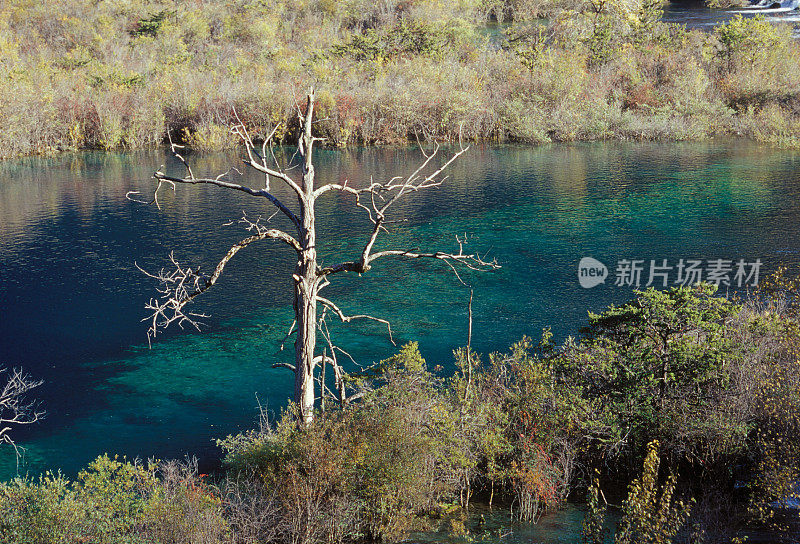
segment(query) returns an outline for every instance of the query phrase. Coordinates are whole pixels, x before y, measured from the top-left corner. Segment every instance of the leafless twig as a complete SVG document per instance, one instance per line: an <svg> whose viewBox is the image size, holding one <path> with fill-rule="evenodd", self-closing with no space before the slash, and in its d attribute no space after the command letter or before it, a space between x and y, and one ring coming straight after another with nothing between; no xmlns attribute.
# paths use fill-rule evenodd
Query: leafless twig
<svg viewBox="0 0 800 544"><path fill-rule="evenodd" d="M411 193L441 185L445 178L440 176L444 170L469 148L463 146L442 165L429 173L424 173L439 152L439 145L434 143L434 150L428 154L422 151L425 159L417 169L405 178L397 176L384 183L375 182L371 179L368 187L357 189L345 183L324 185L315 191L315 195L319 196L331 190L336 190L354 195L356 200L356 206L366 211L373 228L359 259L318 269L318 275L323 276L348 271L362 273L370 269L371 263L382 257L393 256L415 259L424 258L436 259L445 262L454 272L460 281L464 283L453 264L457 264L472 270L481 270L496 269L500 267L496 260L487 261L479 255L463 252L468 237L456 237L458 253L438 252L421 252L414 250L387 250L372 253L374 245L381 232L388 232L386 225L392 222L386 218L390 207L403 197Z"/></svg>
<svg viewBox="0 0 800 544"><path fill-rule="evenodd" d="M34 380L28 375L23 373L20 369L13 369L9 374L6 382L0 390L0 444L4 443L13 446L18 456L20 447L15 442L10 433L15 425L26 425L35 423L44 417L44 411L40 410L38 403L27 399L27 393L44 382ZM7 368L0 369L0 374L7 373Z"/></svg>

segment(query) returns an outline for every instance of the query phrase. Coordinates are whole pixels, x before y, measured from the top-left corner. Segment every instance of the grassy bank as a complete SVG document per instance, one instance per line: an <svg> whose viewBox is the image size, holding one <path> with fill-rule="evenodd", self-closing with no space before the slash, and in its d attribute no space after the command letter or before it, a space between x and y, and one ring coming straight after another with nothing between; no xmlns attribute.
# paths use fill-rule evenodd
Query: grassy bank
<svg viewBox="0 0 800 544"><path fill-rule="evenodd" d="M197 149L216 149L236 144L227 129L237 116L261 138L277 123L279 139L292 131L298 99L309 84L317 86L320 112L317 128L329 145L393 143L425 138L532 142L605 139L697 139L723 134L741 135L781 145L796 146L800 141L800 46L789 37L790 28L774 27L761 20L736 20L708 34L659 23L659 6L651 0L534 0L463 0L456 2L429 0L263 2L258 0L176 2L153 0L8 0L0 11L0 157L86 148L129 149L162 144L167 133Z"/></svg>
<svg viewBox="0 0 800 544"><path fill-rule="evenodd" d="M554 347L547 332L537 344L526 338L506 352L483 357L462 349L455 352L455 372L445 373L423 360L415 344L406 345L393 357L346 379L351 401L341 406L332 399L309 427L298 428L289 410L276 422L264 422L259 429L222 440L227 476L212 486L191 464L163 463L133 464L102 456L72 481L57 476L0 483L0 540L22 544L68 542L329 543L397 540L412 529L441 527L465 537L466 507L475 496L511 507L516 518L533 522L568 499L589 500L590 512L584 524L584 543L604 542L602 535L615 528L617 543L730 542L746 528L769 527L778 542L794 540L780 509L800 477L800 327L797 285L777 279L744 302L716 297L710 286L639 292L630 303L591 316L582 336ZM601 496L623 506L617 527L605 526Z"/></svg>

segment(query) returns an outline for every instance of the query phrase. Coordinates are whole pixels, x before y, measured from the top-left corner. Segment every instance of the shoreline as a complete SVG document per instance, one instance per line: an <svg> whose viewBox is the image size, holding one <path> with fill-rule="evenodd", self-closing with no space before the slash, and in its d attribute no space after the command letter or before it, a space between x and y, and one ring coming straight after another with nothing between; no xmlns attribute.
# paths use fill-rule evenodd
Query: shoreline
<svg viewBox="0 0 800 544"><path fill-rule="evenodd" d="M514 140L478 139L465 142L466 145L493 148L511 147L526 148L537 148L554 145L565 146L576 144L609 144L684 143L733 142L751 144L768 149L791 151L800 151L800 147L783 145L740 134L720 133L696 138L653 138L643 137L639 138L615 137L586 139L554 140L536 143L528 143ZM30 158L56 158L71 154L89 153L106 154L131 153L160 151L169 152L169 142L165 141L145 147L131 148L122 147L109 149L99 148L67 148L33 152L28 154L5 157L0 157L0 163ZM417 148L419 144L415 141L410 139L403 142L370 143L356 142L340 146L318 145L323 151L349 151L361 149L392 149ZM202 154L234 152L242 146L238 144L214 149L185 149L189 153L198 153ZM457 145L457 140L436 140L423 142L423 146L437 143L444 146ZM276 149L291 147L289 144L282 143L275 145Z"/></svg>

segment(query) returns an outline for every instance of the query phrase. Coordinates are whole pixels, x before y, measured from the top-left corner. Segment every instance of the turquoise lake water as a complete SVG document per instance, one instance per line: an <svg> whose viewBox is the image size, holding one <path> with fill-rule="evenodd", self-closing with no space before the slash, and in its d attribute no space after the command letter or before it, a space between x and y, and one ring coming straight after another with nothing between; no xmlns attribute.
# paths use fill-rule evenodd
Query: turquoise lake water
<svg viewBox="0 0 800 544"><path fill-rule="evenodd" d="M209 467L220 454L211 440L254 425L259 404L277 412L291 395L292 375L270 365L291 356L291 347L281 353L279 344L291 320L291 254L269 243L243 251L232 260L219 284L196 303L195 309L210 315L202 332L170 330L147 347L144 305L157 287L133 263L152 271L166 265L171 250L182 263L212 267L231 244L248 234L232 220L271 212L252 199L211 187L179 187L176 195L161 193L162 210L126 200L127 191L152 191L151 173L162 164L179 172L165 152L121 154L88 153L0 162L0 366L21 367L46 383L36 391L48 418L15 434L27 449L19 468L11 450L0 450L0 477L60 468L70 475L102 452L165 458L196 454ZM706 271L713 260L731 261L730 290L736 287L736 262L761 263L761 277L784 263L795 269L800 261L800 154L745 142L711 141L699 143L602 143L524 147L474 147L452 168L444 186L416 195L397 209L400 222L383 242L396 247L455 250L455 235L468 234L471 248L497 259L503 269L487 273L463 273L463 286L446 267L426 262L379 261L368 274L335 277L327 293L344 308L391 319L398 344L417 339L429 361L449 368L452 350L466 343L468 289L475 289L473 346L480 351L502 350L524 335L538 336L549 325L559 339L578 332L588 312L630 298L632 285L615 285L617 265L623 260L641 261L641 286L648 282L650 262L672 266L667 280L674 285L679 261L699 260ZM358 149L346 151L321 150L316 158L318 182L347 180L354 185L409 172L422 156L414 149ZM357 251L367 231L363 215L346 195L330 194L318 207L320 254L324 264ZM364 365L386 357L395 350L380 325L358 324L333 329L339 343ZM608 266L608 279L590 290L580 287L577 262L591 256ZM236 163L237 153L192 156L196 172L223 172Z"/></svg>

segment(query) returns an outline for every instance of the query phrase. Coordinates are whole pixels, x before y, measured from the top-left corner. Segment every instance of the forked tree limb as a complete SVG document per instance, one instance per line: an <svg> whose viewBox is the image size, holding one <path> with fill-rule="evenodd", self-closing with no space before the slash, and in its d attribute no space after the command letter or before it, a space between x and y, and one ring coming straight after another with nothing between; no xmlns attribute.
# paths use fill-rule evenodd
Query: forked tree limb
<svg viewBox="0 0 800 544"><path fill-rule="evenodd" d="M441 184L441 181L437 181L437 177L457 159L464 153L469 150L469 146L460 148L458 152L454 153L444 164L432 173L424 176L419 176L439 152L440 146L435 142L433 151L428 155L423 152L425 159L421 165L411 174L407 176L396 176L386 183L371 182L368 186L360 189L349 186L347 182L326 184L315 190L314 196L318 197L327 192L335 190L355 195L370 193L378 194L400 189L402 193L411 192Z"/></svg>
<svg viewBox="0 0 800 544"><path fill-rule="evenodd" d="M261 155L257 152L254 144L245 126L234 109L234 113L237 119L238 124L231 128L231 132L240 137L244 144L249 157L243 162L256 170L265 174L265 190L269 192L269 178L273 177L284 181L299 197L303 198L303 192L295 181L283 171L275 158L274 153L271 153L277 168L277 170L268 166L268 162L266 156L266 147L271 141L279 126L280 125L276 125L264 141Z"/></svg>
<svg viewBox="0 0 800 544"><path fill-rule="evenodd" d="M334 370L334 385L339 395L339 402L342 407L348 402L347 388L345 381L345 371L339 363L336 356L336 352L340 351L352 360L352 356L333 343L330 331L329 331L326 319L326 313L323 311L319 321L319 326L320 334L326 342L330 351L330 356L325 352L322 354L323 362L329 362L332 366Z"/></svg>
<svg viewBox="0 0 800 544"><path fill-rule="evenodd" d="M347 271L362 273L367 271L373 261L381 257L396 256L413 259L422 258L438 259L444 261L452 268L459 280L463 282L453 266L454 263L473 270L483 270L500 268L496 261L487 261L475 254L464 254L463 247L466 242L466 236L462 239L456 238L459 246L459 253L436 252L426 253L410 250L388 250L372 253L376 241L381 231L386 232L387 216L389 208L405 195L424 189L439 186L445 179L439 177L455 160L470 148L463 146L442 165L431 173L422 174L438 153L440 148L436 143L432 152L428 154L424 153L425 159L421 165L407 177L395 177L384 183L371 182L367 187L360 189L348 186L346 182L341 184L328 184L316 190L315 195L319 196L330 190L338 190L356 196L356 205L366 211L373 227L369 237L364 246L359 259L319 269L317 273L321 276ZM366 205L362 200L366 196L370 199Z"/></svg>
<svg viewBox="0 0 800 544"><path fill-rule="evenodd" d="M157 180L185 184L207 184L238 191L257 197L262 197L267 199L274 205L298 228L301 223L297 216L281 201L266 189L262 189L256 190L246 186L226 181L220 178L180 178L172 176L168 176L159 170L153 175Z"/></svg>
<svg viewBox="0 0 800 544"><path fill-rule="evenodd" d="M206 315L183 312L184 307L194 299L215 285L222 274L227 263L242 249L254 242L265 239L273 239L282 241L297 251L301 249L299 243L289 235L277 229L263 229L258 234L248 237L233 245L218 263L210 276L201 275L199 268L183 267L175 260L174 253L170 253L170 259L175 268L170 272L163 270L156 274L149 273L137 265L140 271L161 283L159 290L161 297L151 299L145 307L153 313L142 321L150 321L148 332L148 340L155 337L159 328L165 328L175 321L181 326L188 324L199 330L199 322L194 318L207 317Z"/></svg>
<svg viewBox="0 0 800 544"><path fill-rule="evenodd" d="M301 227L301 222L297 215L280 200L270 192L268 180L270 176L281 179L302 198L302 193L296 182L281 170L275 170L268 167L266 157L262 157L260 164L256 159L257 153L254 149L254 145L242 122L232 128L231 132L239 136L244 142L249 158L243 162L266 175L265 187L259 190L253 189L247 186L230 182L223 179L231 172L229 171L212 178L199 178L195 176L190 165L179 151L184 147L174 143L169 135L170 149L173 155L183 164L186 171L186 177L169 176L160 170L156 171L153 176L158 182L154 195L153 202L158 205L158 192L163 182L171 183L173 191L176 183L187 184L209 184L246 193L252 196L266 198L292 222L299 231ZM270 141L278 127L276 126L270 134L267 141Z"/></svg>
<svg viewBox="0 0 800 544"><path fill-rule="evenodd" d="M346 315L338 306L328 299L317 295L316 299L327 308L334 312L342 322L347 323L357 319L369 320L381 323L387 326L389 338L393 345L395 344L393 336L390 322L384 319L364 314L352 315Z"/></svg>
<svg viewBox="0 0 800 544"><path fill-rule="evenodd" d="M19 369L13 369L9 375L7 380L0 391L0 444L12 445L19 456L19 447L15 442L10 433L16 425L27 425L35 423L44 417L44 411L39 409L37 403L27 399L27 393L42 384L41 380L33 380L29 375L25 374ZM0 374L6 373L8 369L2 368Z"/></svg>
<svg viewBox="0 0 800 544"><path fill-rule="evenodd" d="M442 261L449 265L459 279L463 283L458 272L453 265L458 264L470 270L480 271L501 268L495 259L488 261L476 254L468 254L463 252L463 247L467 242L463 239L456 237L459 248L458 253L450 253L439 251L431 253L419 252L415 250L386 250L370 254L362 254L361 260L344 262L332 266L320 268L318 273L321 277L342 272L350 272L363 273L369 270L373 262L379 258L392 256L413 259L433 259Z"/></svg>

